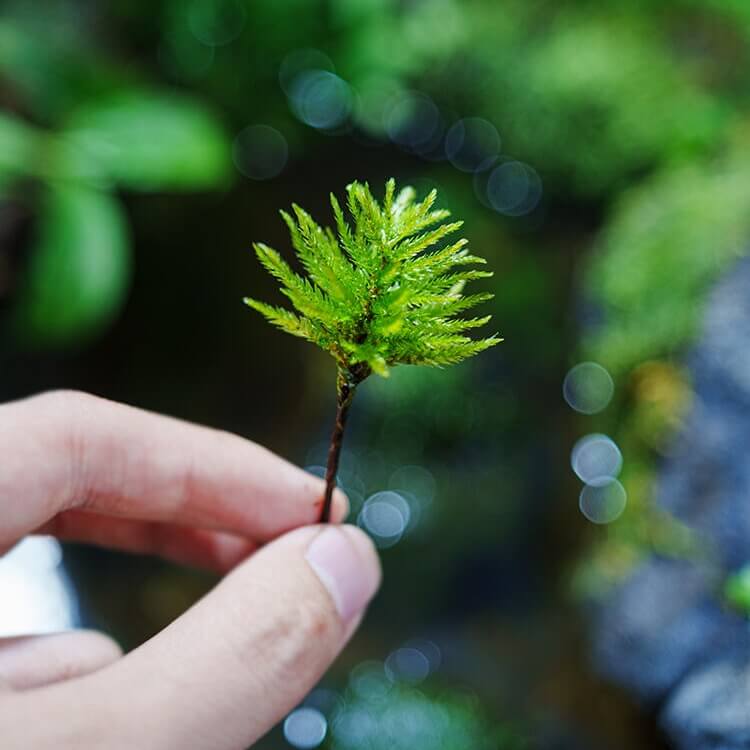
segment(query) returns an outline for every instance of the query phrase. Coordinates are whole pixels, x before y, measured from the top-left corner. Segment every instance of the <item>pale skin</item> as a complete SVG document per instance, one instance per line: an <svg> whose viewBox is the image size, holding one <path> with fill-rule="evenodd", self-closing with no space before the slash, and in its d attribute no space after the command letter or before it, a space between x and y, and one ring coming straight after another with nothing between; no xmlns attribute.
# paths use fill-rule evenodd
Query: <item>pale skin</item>
<svg viewBox="0 0 750 750"><path fill-rule="evenodd" d="M90 631L0 639L0 734L3 750L69 750L90 748L156 750L243 750L262 736L305 697L350 638L380 582L380 567L372 543L354 526L316 527L324 483L255 444L241 438L78 393L56 392L0 406L0 555L28 534L41 533L143 554L156 554L182 564L210 568L225 576L210 593L160 633L127 655L106 635ZM335 494L331 520L340 523L347 513L346 497Z"/></svg>

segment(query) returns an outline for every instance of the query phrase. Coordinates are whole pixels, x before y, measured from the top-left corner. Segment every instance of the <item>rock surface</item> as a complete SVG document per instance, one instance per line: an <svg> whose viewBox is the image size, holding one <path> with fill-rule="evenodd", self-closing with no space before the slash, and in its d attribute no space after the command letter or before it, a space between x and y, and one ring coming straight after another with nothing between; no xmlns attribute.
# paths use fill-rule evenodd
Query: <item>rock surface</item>
<svg viewBox="0 0 750 750"><path fill-rule="evenodd" d="M735 654L733 659L727 658L713 663L688 675L675 690L663 712L663 725L667 732L681 748L721 750L745 750L750 747L750 659L747 654Z"/></svg>
<svg viewBox="0 0 750 750"><path fill-rule="evenodd" d="M698 564L652 558L615 591L599 612L596 625L595 657L601 671L653 706L663 706L661 716L664 729L678 750L750 750L750 621L724 608L717 594L717 578ZM709 299L700 340L688 360L696 396L691 411L660 472L657 495L659 504L708 538L722 570L733 571L750 561L750 260L743 260L717 285Z"/></svg>

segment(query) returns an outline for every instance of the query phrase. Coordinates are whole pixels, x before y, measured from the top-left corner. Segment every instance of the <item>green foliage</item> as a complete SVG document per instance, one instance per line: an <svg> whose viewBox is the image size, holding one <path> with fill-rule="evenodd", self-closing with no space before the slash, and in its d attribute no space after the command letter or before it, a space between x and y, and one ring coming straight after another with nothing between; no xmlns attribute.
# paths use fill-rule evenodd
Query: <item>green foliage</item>
<svg viewBox="0 0 750 750"><path fill-rule="evenodd" d="M119 187L140 191L205 189L225 184L229 176L229 149L220 125L203 106L187 97L156 93L148 89L133 89L79 105L57 130L39 129L16 117L0 113L0 190L3 196L40 196L34 206L38 228L18 295L13 325L22 342L36 346L64 346L89 340L114 318L125 298L130 277L130 250L125 218L113 190ZM41 188L33 194L23 188L29 182Z"/></svg>
<svg viewBox="0 0 750 750"><path fill-rule="evenodd" d="M22 281L13 322L24 340L34 345L64 345L93 336L112 320L124 301L130 277L130 260L126 223L118 201L105 192L78 186L52 186L42 201L37 241Z"/></svg>
<svg viewBox="0 0 750 750"><path fill-rule="evenodd" d="M434 691L423 685L419 689L399 682L391 683L384 675L381 667L374 662L360 665L355 683L342 697L342 703L332 726L330 739L325 746L331 750L409 750L413 748L428 748L432 750L458 750L465 747L474 750L523 750L529 746L516 729L491 720L486 715L475 696L455 691Z"/></svg>
<svg viewBox="0 0 750 750"><path fill-rule="evenodd" d="M34 218L35 234L15 294L12 325L22 345L64 347L89 341L114 319L125 300L132 271L127 224L116 191L121 189L145 192L200 190L224 187L232 174L229 143L221 123L208 106L190 94L151 85L137 69L100 50L84 24L70 21L71 5L45 3L43 12L31 11L26 3L12 1L0 21L0 60L5 98L13 111L0 112L0 199L8 198L26 204Z"/></svg>
<svg viewBox="0 0 750 750"><path fill-rule="evenodd" d="M435 249L442 240L462 227L462 222L443 223L450 212L434 208L437 192L433 190L422 202L415 201L415 191L408 187L395 194L395 181L388 180L382 205L377 202L366 184L353 183L347 187L347 205L354 224L348 223L337 199L330 195L337 231L319 226L301 207L293 205L294 216L281 212L291 234L292 243L308 276L297 275L273 248L258 242L254 247L261 263L279 282L297 313L248 298L244 301L284 331L314 343L332 354L340 370L359 380L373 372L386 377L390 366L401 364L442 366L457 363L501 342L497 337L471 339L464 332L485 325L491 317L463 318L457 316L493 296L488 293L463 295L466 282L493 275L488 272L465 267L486 262L482 258L469 254L464 238Z"/></svg>
<svg viewBox="0 0 750 750"><path fill-rule="evenodd" d="M15 118L5 115L0 111L0 179L10 180L27 172L30 166L40 150L39 138L33 129Z"/></svg>
<svg viewBox="0 0 750 750"><path fill-rule="evenodd" d="M114 185L141 191L208 188L226 184L230 165L229 151L225 135L216 120L203 106L187 97L155 92L149 89L133 89L107 98L81 103L59 129L52 131L35 128L20 119L0 113L0 177L36 179L47 182L72 181L105 187Z"/></svg>
<svg viewBox="0 0 750 750"><path fill-rule="evenodd" d="M603 324L590 331L585 342L588 355L600 361L614 372L624 372L650 358L668 356L681 349L696 331L705 294L715 280L744 253L750 226L750 191L746 159L735 158L722 162L678 168L659 174L640 189L626 195L618 206L589 265L586 281L590 297L603 314Z"/></svg>
<svg viewBox="0 0 750 750"><path fill-rule="evenodd" d="M703 82L716 80L732 67L719 53L724 39L703 38L712 69L699 56L687 54L673 38L693 21L680 2L637 6L633 3L558 3L551 0L490 2L486 0L437 0L396 8L397 3L356 4L358 18L349 20L347 41L342 52L349 77L366 104L354 113L359 126L386 137L392 100L407 94L413 79L437 101L483 116L494 122L515 155L544 170L545 188L591 196L611 193L644 168L706 152L723 134L732 111L725 96ZM343 0L333 5L351 7Z"/></svg>
<svg viewBox="0 0 750 750"><path fill-rule="evenodd" d="M687 154L699 153L721 134L726 109L694 83L692 71L670 51L667 32L645 14L600 5L581 8L579 4L555 14L549 31L537 35L533 17L527 17L529 12L516 10L512 46L498 59L487 58L496 88L508 93L487 104L500 126L507 122L515 148L534 164L543 165L547 175L566 190L570 187L583 194L596 195L619 189L618 181L647 166ZM521 67L511 64L522 55L525 59ZM487 31L481 32L486 44L492 43Z"/></svg>
<svg viewBox="0 0 750 750"><path fill-rule="evenodd" d="M88 163L106 179L126 188L144 191L184 189L213 188L227 181L229 174L228 150L224 134L214 118L199 104L184 97L162 92L130 91L90 103L78 109L68 121L62 134L72 152Z"/></svg>
<svg viewBox="0 0 750 750"><path fill-rule="evenodd" d="M742 613L750 617L750 563L729 578L728 579L725 586L725 595L728 602L735 608Z"/></svg>

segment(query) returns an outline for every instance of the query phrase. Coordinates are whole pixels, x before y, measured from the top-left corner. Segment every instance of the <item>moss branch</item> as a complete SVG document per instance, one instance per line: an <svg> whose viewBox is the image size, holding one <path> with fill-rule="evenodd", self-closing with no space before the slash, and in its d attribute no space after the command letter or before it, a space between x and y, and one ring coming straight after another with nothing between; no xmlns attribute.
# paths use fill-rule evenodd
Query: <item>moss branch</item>
<svg viewBox="0 0 750 750"><path fill-rule="evenodd" d="M358 366L349 370L338 369L337 378L337 402L335 420L329 447L325 479L326 483L324 499L319 523L329 523L330 515L333 492L336 486L336 478L338 470L344 434L350 407L358 384L370 374L369 369L365 366Z"/></svg>

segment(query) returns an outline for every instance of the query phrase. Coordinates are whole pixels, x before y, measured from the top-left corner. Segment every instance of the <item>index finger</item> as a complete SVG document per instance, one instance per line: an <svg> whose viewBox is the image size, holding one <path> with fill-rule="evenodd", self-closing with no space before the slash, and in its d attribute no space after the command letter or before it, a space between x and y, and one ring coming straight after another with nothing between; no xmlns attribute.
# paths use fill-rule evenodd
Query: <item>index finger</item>
<svg viewBox="0 0 750 750"><path fill-rule="evenodd" d="M262 542L298 526L318 521L324 491L323 481L256 444L225 432L209 429L76 392L54 392L0 406L0 548L11 543L63 511L76 508L107 515L151 521L163 521L226 531ZM341 521L348 505L342 493L336 493L334 518Z"/></svg>

